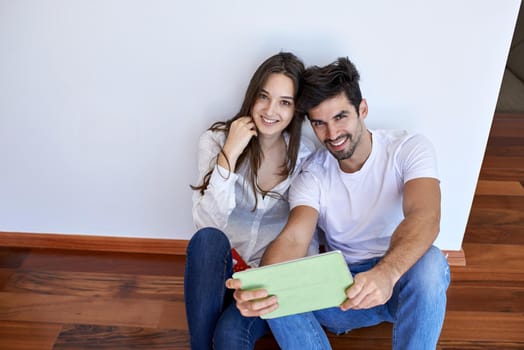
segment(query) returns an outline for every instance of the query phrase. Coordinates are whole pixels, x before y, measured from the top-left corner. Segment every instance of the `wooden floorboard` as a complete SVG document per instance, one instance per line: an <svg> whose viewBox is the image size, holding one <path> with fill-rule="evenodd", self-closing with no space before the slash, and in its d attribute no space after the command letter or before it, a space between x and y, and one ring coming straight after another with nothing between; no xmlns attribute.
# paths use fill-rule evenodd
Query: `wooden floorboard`
<svg viewBox="0 0 524 350"><path fill-rule="evenodd" d="M502 114L500 113L495 115L490 132L490 140L496 139L500 137L505 138L515 138L522 139L524 132L524 124L522 121L523 114Z"/></svg>
<svg viewBox="0 0 524 350"><path fill-rule="evenodd" d="M486 150L486 155L492 157L516 157L524 155L524 144L522 144L522 135L519 137L493 137L489 140L487 149Z"/></svg>
<svg viewBox="0 0 524 350"><path fill-rule="evenodd" d="M524 114L504 115L499 114L495 116L488 141L484 159L480 173L480 180L503 181L512 181L523 184L524 180Z"/></svg>
<svg viewBox="0 0 524 350"><path fill-rule="evenodd" d="M0 349L7 350L52 350L62 328L61 324L26 322L20 322L0 321Z"/></svg>
<svg viewBox="0 0 524 350"><path fill-rule="evenodd" d="M0 268L0 290L2 290L16 270L12 269L10 269Z"/></svg>
<svg viewBox="0 0 524 350"><path fill-rule="evenodd" d="M63 295L87 297L126 298L160 300L183 301L183 276L162 276L140 275L96 273L28 270L24 269L11 273L9 280L4 286L3 290L7 292L55 295Z"/></svg>
<svg viewBox="0 0 524 350"><path fill-rule="evenodd" d="M137 247L137 253L0 247L0 350L51 350L190 349L183 299L184 257L176 254L145 254ZM437 349L442 350L507 350L524 349L524 116L499 115L495 118L489 140L464 238L463 247L467 262L466 266L452 266L446 318ZM385 323L374 327L356 330L341 336L327 333L334 349L368 349L379 350L391 348L392 325ZM274 350L279 348L271 336L267 335L257 343L256 350Z"/></svg>
<svg viewBox="0 0 524 350"><path fill-rule="evenodd" d="M449 290L448 295L448 311L463 311L486 312L520 313L524 315L524 297L523 299L524 285L522 283L511 286L475 285L469 284L458 284ZM468 300L467 304L463 303L462 300Z"/></svg>
<svg viewBox="0 0 524 350"><path fill-rule="evenodd" d="M469 221L471 225L494 226L512 225L524 227L524 212L520 209L494 208L476 208L476 210L471 213Z"/></svg>
<svg viewBox="0 0 524 350"><path fill-rule="evenodd" d="M520 182L522 184L524 177L524 156L509 156L511 157L492 155L486 155L483 162L480 173L479 180L501 181Z"/></svg>
<svg viewBox="0 0 524 350"><path fill-rule="evenodd" d="M495 272L505 272L510 271L516 274L523 271L524 263L524 246L520 245L502 244L464 243L464 249L466 253L468 261L468 265L467 270L475 271L480 270Z"/></svg>
<svg viewBox="0 0 524 350"><path fill-rule="evenodd" d="M155 328L159 322L163 310L164 302L155 300L110 298L82 297L63 295L51 295L28 293L20 293L0 292L0 320L10 321L43 322L47 323L113 325Z"/></svg>
<svg viewBox="0 0 524 350"><path fill-rule="evenodd" d="M439 343L438 350L487 350L485 349L494 350L520 350L524 349L524 344L520 342L513 342L497 341L493 342L487 341L449 341L443 340Z"/></svg>
<svg viewBox="0 0 524 350"><path fill-rule="evenodd" d="M514 342L518 344L524 345L524 336L521 331L524 330L524 318L521 313L499 312L467 311L449 311L446 315L446 319L444 325L441 340L455 341L484 342L490 343L497 342Z"/></svg>
<svg viewBox="0 0 524 350"><path fill-rule="evenodd" d="M53 350L83 350L87 349L108 350L149 350L162 349L185 350L189 348L188 337L187 331L172 329L164 329L142 328L107 326L77 325L67 325L60 334Z"/></svg>
<svg viewBox="0 0 524 350"><path fill-rule="evenodd" d="M498 227L494 227L479 225L470 225L467 230L468 237L469 242L474 243L501 244L507 244L507 242L512 242L515 244L524 245L524 236L518 231L523 229L520 225L502 225Z"/></svg>

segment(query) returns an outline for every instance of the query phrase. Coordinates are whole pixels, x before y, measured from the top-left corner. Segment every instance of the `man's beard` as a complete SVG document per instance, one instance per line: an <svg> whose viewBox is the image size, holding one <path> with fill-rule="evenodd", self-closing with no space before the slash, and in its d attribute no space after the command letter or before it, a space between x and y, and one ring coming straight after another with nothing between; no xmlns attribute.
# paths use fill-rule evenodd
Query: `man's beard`
<svg viewBox="0 0 524 350"><path fill-rule="evenodd" d="M359 123L359 128L355 137L349 133L340 136L336 139L347 138L347 142L349 142L349 146L342 150L338 151L333 151L329 146L329 140L324 141L324 143L331 154L339 161L351 158L353 155L360 141L362 134L362 128Z"/></svg>
<svg viewBox="0 0 524 350"><path fill-rule="evenodd" d="M329 146L329 141L325 142L327 148L332 155L338 160L343 160L351 158L354 153L356 148L358 144L359 139L354 141L353 140L352 136L350 134L346 134L341 137L348 137L349 144L349 148L344 149L339 151L333 151Z"/></svg>

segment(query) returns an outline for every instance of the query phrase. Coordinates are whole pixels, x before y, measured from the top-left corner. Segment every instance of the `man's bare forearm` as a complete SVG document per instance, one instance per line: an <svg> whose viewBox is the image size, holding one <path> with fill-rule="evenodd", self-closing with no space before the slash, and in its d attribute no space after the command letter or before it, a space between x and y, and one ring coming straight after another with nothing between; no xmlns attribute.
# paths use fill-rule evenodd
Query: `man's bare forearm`
<svg viewBox="0 0 524 350"><path fill-rule="evenodd" d="M390 246L387 252L376 267L379 268L386 268L388 272L393 278L395 282L420 259L420 258L430 247L436 238L438 231L438 225L433 225L429 224L419 225L413 223L408 220L404 220L398 227L391 239Z"/></svg>
<svg viewBox="0 0 524 350"><path fill-rule="evenodd" d="M299 206L292 210L289 217L288 222L278 237L269 245L264 254L261 261L261 265L267 265L303 257L307 254L308 248L313 238L317 221L318 213L314 208L303 206Z"/></svg>
<svg viewBox="0 0 524 350"><path fill-rule="evenodd" d="M299 245L294 242L289 242L284 238L278 237L269 245L264 254L261 261L261 265L268 265L303 257L306 255L307 249L302 249Z"/></svg>
<svg viewBox="0 0 524 350"><path fill-rule="evenodd" d="M405 218L399 225L392 236L389 249L376 267L380 269L386 269L391 276L396 282L403 274L413 266L424 253L428 250L435 240L439 232L440 226L440 192L437 180L423 179L423 180L406 185Z"/></svg>

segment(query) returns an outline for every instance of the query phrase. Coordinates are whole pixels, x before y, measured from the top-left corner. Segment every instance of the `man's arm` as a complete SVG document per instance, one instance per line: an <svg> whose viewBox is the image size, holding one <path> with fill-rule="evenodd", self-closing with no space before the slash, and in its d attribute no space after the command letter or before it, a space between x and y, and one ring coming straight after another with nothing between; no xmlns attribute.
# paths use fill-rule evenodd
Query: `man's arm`
<svg viewBox="0 0 524 350"><path fill-rule="evenodd" d="M261 265L267 265L289 260L306 256L309 245L314 235L318 217L318 212L313 208L306 206L298 206L291 211L286 225L280 234L268 247L265 252L262 259ZM235 289L234 296L236 301L236 305L242 315L248 317L254 317L266 314L278 308L278 299L274 296L267 298L267 291L263 289L248 291L241 290L241 284L239 280L233 279L227 279L226 284L227 288Z"/></svg>
<svg viewBox="0 0 524 350"><path fill-rule="evenodd" d="M355 283L347 291L348 300L342 304L342 310L368 308L383 304L391 297L393 288L396 283L406 271L410 269L429 248L437 237L440 226L440 189L438 180L431 178L418 178L407 182L404 187L403 196L403 205L404 219L396 229L392 236L389 249L377 265L372 270L355 275Z"/></svg>
<svg viewBox="0 0 524 350"><path fill-rule="evenodd" d="M268 247L264 253L261 261L261 265L267 265L303 257L307 254L308 248L313 238L318 218L318 213L314 208L307 206L296 206L290 213L287 224L279 235Z"/></svg>

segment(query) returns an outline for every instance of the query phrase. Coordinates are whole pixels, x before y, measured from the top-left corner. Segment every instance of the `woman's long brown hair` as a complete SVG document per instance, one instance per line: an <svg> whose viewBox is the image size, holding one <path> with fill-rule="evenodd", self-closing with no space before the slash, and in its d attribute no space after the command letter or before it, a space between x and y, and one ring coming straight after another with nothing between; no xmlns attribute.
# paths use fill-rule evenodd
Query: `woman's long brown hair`
<svg viewBox="0 0 524 350"><path fill-rule="evenodd" d="M304 70L304 65L301 60L291 53L285 52L281 52L268 58L258 67L250 81L240 110L234 117L226 121L214 122L209 129L213 131L221 131L225 133L227 137L232 122L241 117L251 114L251 110L263 86L271 74L278 73L283 74L290 78L293 82L294 90L294 97L296 101L301 84L302 74ZM258 139L259 138L253 137L248 144L239 157L233 171L237 171L245 162L249 162L248 178L252 186L255 202L254 210L256 209L258 202L256 194L258 192L264 195L279 195L275 193L262 191L257 185L256 181L258 170L260 167L263 155ZM295 108L295 113L290 123L285 130L289 133L289 142L287 150L286 164L282 164L279 175L288 177L294 171L299 151L302 123L304 119L303 115L298 115ZM206 173L201 184L196 186L191 185L192 190L198 190L203 195L208 186L213 169ZM221 148L221 151L229 165L229 161Z"/></svg>

